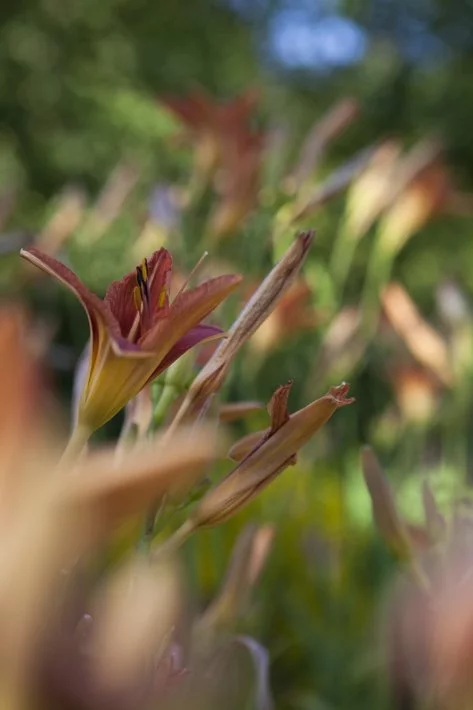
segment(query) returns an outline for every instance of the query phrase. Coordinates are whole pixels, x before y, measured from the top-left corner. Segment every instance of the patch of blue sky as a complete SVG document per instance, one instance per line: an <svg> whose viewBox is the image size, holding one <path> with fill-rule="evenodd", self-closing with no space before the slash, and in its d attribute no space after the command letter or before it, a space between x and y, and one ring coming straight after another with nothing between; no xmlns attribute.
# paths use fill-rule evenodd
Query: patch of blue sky
<svg viewBox="0 0 473 710"><path fill-rule="evenodd" d="M268 43L267 48L272 58L290 69L318 69L323 70L350 65L362 60L367 50L368 36L361 27L348 18L334 14L319 18L312 17L309 13L299 10L284 9L273 17L268 29Z"/></svg>

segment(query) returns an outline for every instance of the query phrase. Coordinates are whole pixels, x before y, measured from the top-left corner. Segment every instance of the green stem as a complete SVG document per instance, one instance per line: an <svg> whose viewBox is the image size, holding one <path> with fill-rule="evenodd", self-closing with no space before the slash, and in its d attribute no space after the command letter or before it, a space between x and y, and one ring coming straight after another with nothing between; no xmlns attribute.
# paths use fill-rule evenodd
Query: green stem
<svg viewBox="0 0 473 710"><path fill-rule="evenodd" d="M353 261L356 249L360 239L355 235L349 232L346 220L337 232L330 258L330 264L329 271L332 277L336 287L338 302L343 303L343 295Z"/></svg>
<svg viewBox="0 0 473 710"><path fill-rule="evenodd" d="M185 361L180 363L175 363L168 371L163 384L156 383L152 393L153 407L153 412L148 434L151 435L159 429L164 423L171 407L178 398L186 389L187 366ZM165 496L162 500L153 502L150 506L144 521L143 532L138 547L148 553L156 530L156 524L166 505L166 500ZM166 432L166 438L169 432Z"/></svg>
<svg viewBox="0 0 473 710"><path fill-rule="evenodd" d="M159 502L155 503L150 507L144 521L143 532L139 541L138 548L147 554L149 553L156 530L156 525L166 506L166 495Z"/></svg>
<svg viewBox="0 0 473 710"><path fill-rule="evenodd" d="M178 530L152 553L152 557L153 561L158 561L169 555L175 554L181 546L191 535L194 531L194 523L188 518Z"/></svg>
<svg viewBox="0 0 473 710"><path fill-rule="evenodd" d="M152 422L150 428L152 432L157 431L164 423L171 406L179 397L181 393L179 389L173 385L165 383L158 401L153 408Z"/></svg>
<svg viewBox="0 0 473 710"><path fill-rule="evenodd" d="M60 460L60 465L64 466L72 464L78 457L87 443L91 433L89 428L79 424L77 424L73 431L66 447Z"/></svg>
<svg viewBox="0 0 473 710"><path fill-rule="evenodd" d="M381 309L381 294L383 289L390 279L395 255L380 248L378 239L371 252L361 300L362 314L362 330L367 338L371 338L374 334L376 330Z"/></svg>

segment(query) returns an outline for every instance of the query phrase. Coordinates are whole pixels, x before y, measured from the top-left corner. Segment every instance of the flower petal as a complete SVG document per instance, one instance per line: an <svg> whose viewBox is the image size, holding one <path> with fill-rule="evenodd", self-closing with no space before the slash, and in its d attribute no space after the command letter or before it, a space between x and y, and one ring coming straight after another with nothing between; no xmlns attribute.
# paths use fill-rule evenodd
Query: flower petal
<svg viewBox="0 0 473 710"><path fill-rule="evenodd" d="M20 255L25 259L45 272L53 276L71 290L81 303L85 310L92 328L99 320L103 323L113 336L120 337L120 331L118 323L107 305L95 294L88 289L77 276L77 275L61 262L33 247L20 250Z"/></svg>
<svg viewBox="0 0 473 710"><path fill-rule="evenodd" d="M223 330L217 326L200 324L193 328L175 343L160 364L157 370L153 375L154 378L166 369L189 350L196 345L223 336Z"/></svg>
<svg viewBox="0 0 473 710"><path fill-rule="evenodd" d="M268 411L271 417L271 426L270 433L272 434L279 430L290 418L287 405L289 396L293 385L293 381L289 381L286 385L280 386L274 393L268 405Z"/></svg>
<svg viewBox="0 0 473 710"><path fill-rule="evenodd" d="M91 354L85 387L87 387L96 363L103 356L103 352L108 349L108 345L111 338L122 340L119 325L107 305L97 295L90 291L72 271L61 262L33 247L22 249L20 253L22 257L48 274L53 276L67 287L78 299L82 305L88 317L91 335Z"/></svg>
<svg viewBox="0 0 473 710"><path fill-rule="evenodd" d="M249 433L236 441L229 450L227 456L232 460L238 462L242 460L246 457L260 444L263 439L266 440L270 432L269 427L267 429Z"/></svg>
<svg viewBox="0 0 473 710"><path fill-rule="evenodd" d="M191 290L186 291L176 298L171 305L169 314L165 319L158 322L140 341L140 346L147 350L158 350L165 356L176 343L205 318L235 289L243 278L237 275L227 275L212 279Z"/></svg>
<svg viewBox="0 0 473 710"><path fill-rule="evenodd" d="M92 430L98 429L118 413L146 384L152 371L160 360L152 353L144 352L136 348L121 349L113 341L104 349L100 359L96 363L90 378L84 390L78 408L78 421Z"/></svg>
<svg viewBox="0 0 473 710"><path fill-rule="evenodd" d="M34 440L38 434L41 413L39 408L42 391L41 373L36 354L28 337L31 333L28 322L22 310L14 306L2 306L0 313L0 400L1 404L0 411L0 508L3 519L6 512L11 510L13 506L10 496L22 476L23 459L35 446ZM25 448L25 440L28 444Z"/></svg>
<svg viewBox="0 0 473 710"><path fill-rule="evenodd" d="M168 313L169 305L169 300L168 295L172 272L173 263L171 254L165 249L161 248L152 255L148 261L150 303L151 317L151 324ZM164 294L164 302L161 301Z"/></svg>
<svg viewBox="0 0 473 710"><path fill-rule="evenodd" d="M164 436L157 437L153 441L126 454L117 466L114 450L100 452L85 458L74 476L63 478L58 491L60 503L77 516L88 521L89 537L81 542L87 546L109 534L127 518L144 512L153 500L160 499L163 495L182 496L200 479L217 454L217 446L214 430L200 426L192 430L184 429L178 432L169 440Z"/></svg>
<svg viewBox="0 0 473 710"><path fill-rule="evenodd" d="M137 311L134 300L134 290L137 283L135 270L128 274L121 279L113 282L109 285L103 301L107 304L120 326L121 335L126 338L130 331L137 315Z"/></svg>
<svg viewBox="0 0 473 710"><path fill-rule="evenodd" d="M213 105L205 93L201 90L197 90L189 95L184 97L174 96L163 96L159 98L160 103L167 107L171 112L190 128L199 130L211 124L212 120Z"/></svg>

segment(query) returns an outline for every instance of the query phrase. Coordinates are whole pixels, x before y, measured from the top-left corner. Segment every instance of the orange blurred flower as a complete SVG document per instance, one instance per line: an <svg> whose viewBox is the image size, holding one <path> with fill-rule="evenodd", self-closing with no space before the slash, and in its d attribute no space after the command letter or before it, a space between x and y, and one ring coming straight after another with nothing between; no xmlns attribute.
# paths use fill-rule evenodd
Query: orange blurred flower
<svg viewBox="0 0 473 710"><path fill-rule="evenodd" d="M166 107L184 124L194 140L196 148L196 166L200 175L209 177L218 165L230 141L234 139L238 141L245 133L257 100L257 94L253 91L248 91L232 100L225 103L216 102L203 89L197 89L185 96L159 96L159 101Z"/></svg>
<svg viewBox="0 0 473 710"><path fill-rule="evenodd" d="M451 386L453 379L453 372L450 352L447 344L443 337L423 318L416 305L404 287L400 283L390 282L383 291L381 296L384 313L391 326L402 340L414 358L434 375L437 380L446 386Z"/></svg>
<svg viewBox="0 0 473 710"><path fill-rule="evenodd" d="M219 201L210 218L210 235L217 239L227 235L234 231L246 216L257 200L259 189L260 169L265 141L265 136L262 132L253 130L251 124L258 95L256 91L249 91L226 103L217 103L200 89L184 97L163 97L159 100L174 113L187 127L195 142L195 178L201 186L215 177L214 185L219 196Z"/></svg>
<svg viewBox="0 0 473 710"><path fill-rule="evenodd" d="M424 164L419 170L414 170L416 160L421 156L421 146L412 155L405 158L399 169L399 177L393 179L394 189L394 198L392 204L386 211L382 220L381 229L380 244L386 252L397 254L411 236L423 227L428 221L442 213L453 212L466 214L471 212L473 207L471 198L458 192L455 187L450 173L439 155L434 153L432 148L432 157L428 160L428 154ZM396 195L396 183L401 186L401 190ZM409 173L411 169L414 174L410 178ZM410 163L414 163L412 169Z"/></svg>
<svg viewBox="0 0 473 710"><path fill-rule="evenodd" d="M259 194L260 180L260 171L265 141L265 136L261 133L248 133L240 132L231 137L228 135L226 148L222 156L221 176L217 186L217 190L220 198L210 218L210 237L217 239L229 235L237 229L257 202Z"/></svg>
<svg viewBox="0 0 473 710"><path fill-rule="evenodd" d="M405 420L409 422L416 422L420 423L428 421L437 410L440 386L438 380L424 368L413 365L406 365L392 368L390 375L399 408Z"/></svg>

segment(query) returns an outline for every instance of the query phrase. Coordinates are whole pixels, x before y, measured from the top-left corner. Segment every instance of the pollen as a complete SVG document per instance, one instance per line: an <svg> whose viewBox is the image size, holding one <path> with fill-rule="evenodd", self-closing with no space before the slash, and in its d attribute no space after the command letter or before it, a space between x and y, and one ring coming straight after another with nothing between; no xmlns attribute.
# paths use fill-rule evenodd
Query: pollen
<svg viewBox="0 0 473 710"><path fill-rule="evenodd" d="M144 281L147 282L148 280L148 265L147 260L148 259L144 258L141 265L141 271Z"/></svg>
<svg viewBox="0 0 473 710"><path fill-rule="evenodd" d="M158 307L161 308L165 306L167 293L165 288L163 288L160 292L158 300Z"/></svg>

